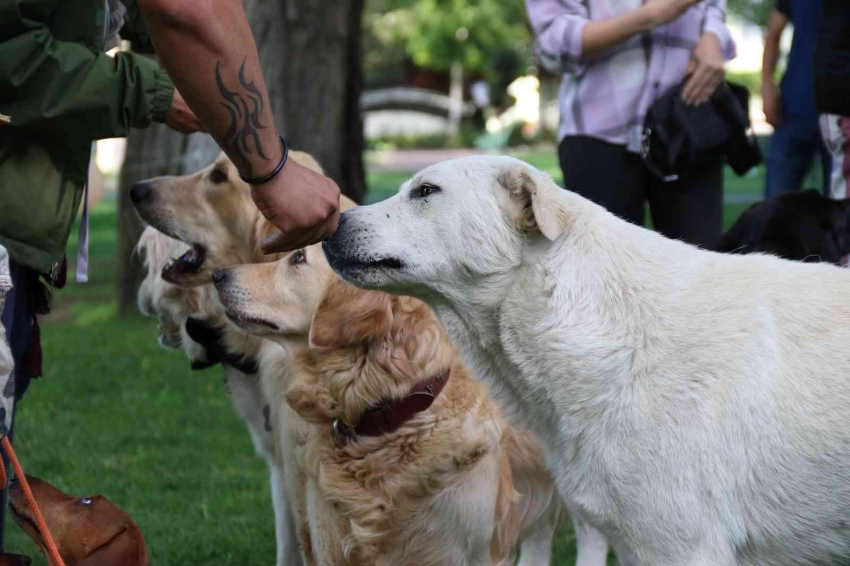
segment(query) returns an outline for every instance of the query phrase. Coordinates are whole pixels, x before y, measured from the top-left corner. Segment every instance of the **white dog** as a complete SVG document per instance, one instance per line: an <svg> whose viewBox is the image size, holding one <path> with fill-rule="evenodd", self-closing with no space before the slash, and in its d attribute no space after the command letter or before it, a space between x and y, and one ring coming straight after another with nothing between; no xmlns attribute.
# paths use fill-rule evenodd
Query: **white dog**
<svg viewBox="0 0 850 566"><path fill-rule="evenodd" d="M418 296L432 306L479 376L486 377L495 393L534 431L543 445L560 491L575 512L605 533L624 564L655 566L827 565L850 557L850 276L837 267L789 262L766 256L729 256L703 251L625 222L579 196L558 188L550 177L515 159L488 157L446 161L415 176L392 200L345 213L336 235L324 246L331 264L343 277L361 286Z"/></svg>

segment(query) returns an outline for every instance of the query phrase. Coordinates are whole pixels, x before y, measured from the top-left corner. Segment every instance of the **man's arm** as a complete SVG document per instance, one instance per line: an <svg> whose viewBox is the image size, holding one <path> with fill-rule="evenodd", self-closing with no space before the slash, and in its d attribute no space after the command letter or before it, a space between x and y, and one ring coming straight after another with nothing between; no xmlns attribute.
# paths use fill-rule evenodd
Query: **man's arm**
<svg viewBox="0 0 850 566"><path fill-rule="evenodd" d="M776 82L776 70L779 57L781 36L789 22L789 17L784 13L778 10L773 10L770 15L765 36L765 44L763 57L762 80L761 93L762 91L764 113L768 122L776 127L782 120L781 98L779 88Z"/></svg>
<svg viewBox="0 0 850 566"><path fill-rule="evenodd" d="M250 178L260 178L275 170L283 155L254 40L240 0L139 0L154 45L162 63L190 106L243 175ZM332 180L289 161L280 173L267 183L252 186L252 194L259 210L283 232L263 245L268 252L299 248L319 241L336 231L339 215L339 189Z"/></svg>

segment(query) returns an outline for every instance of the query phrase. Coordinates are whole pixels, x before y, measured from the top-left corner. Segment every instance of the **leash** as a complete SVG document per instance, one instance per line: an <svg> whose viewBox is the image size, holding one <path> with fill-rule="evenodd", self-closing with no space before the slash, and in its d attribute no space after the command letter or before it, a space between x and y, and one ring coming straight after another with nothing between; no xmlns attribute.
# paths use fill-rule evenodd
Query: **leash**
<svg viewBox="0 0 850 566"><path fill-rule="evenodd" d="M36 524L47 549L48 559L50 566L66 566L57 548L44 519L38 507L35 499L25 475L8 437L2 438L2 448L6 453L13 467L16 477L20 483L26 500L34 517ZM7 474L5 469L0 463L0 485L7 486Z"/></svg>

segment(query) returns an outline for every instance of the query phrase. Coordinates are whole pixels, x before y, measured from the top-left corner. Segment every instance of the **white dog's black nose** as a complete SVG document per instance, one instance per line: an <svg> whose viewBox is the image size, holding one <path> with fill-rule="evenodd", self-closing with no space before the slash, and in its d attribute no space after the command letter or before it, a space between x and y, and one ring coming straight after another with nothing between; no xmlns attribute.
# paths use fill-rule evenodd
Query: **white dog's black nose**
<svg viewBox="0 0 850 566"><path fill-rule="evenodd" d="M140 202L149 198L152 193L152 188L150 182L143 181L134 184L130 191L130 196L132 201L136 203Z"/></svg>
<svg viewBox="0 0 850 566"><path fill-rule="evenodd" d="M228 274L227 270L217 270L213 272L212 277L213 281L216 286L220 285L228 279Z"/></svg>

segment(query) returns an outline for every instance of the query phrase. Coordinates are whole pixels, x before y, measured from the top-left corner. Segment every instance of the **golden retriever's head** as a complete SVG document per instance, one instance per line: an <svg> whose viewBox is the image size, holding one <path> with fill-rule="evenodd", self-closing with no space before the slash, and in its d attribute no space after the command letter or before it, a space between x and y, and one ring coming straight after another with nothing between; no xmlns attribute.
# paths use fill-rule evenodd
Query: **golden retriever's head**
<svg viewBox="0 0 850 566"><path fill-rule="evenodd" d="M418 383L431 378L450 368L454 357L453 347L428 307L416 299L360 290L336 278L331 284L315 315L310 333L310 347L297 354L296 365L298 372L287 394L287 402L303 419L316 424L326 423L338 418L352 427L366 410L383 402L401 399Z"/></svg>
<svg viewBox="0 0 850 566"><path fill-rule="evenodd" d="M177 177L161 177L139 182L131 189L131 197L138 212L145 221L160 231L189 245L185 252L164 266L162 276L167 282L186 287L211 283L211 275L215 270L241 264L274 261L274 256L266 257L259 248L262 241L276 230L258 211L252 200L249 186L240 179L235 167L223 152L212 165L195 174ZM290 151L290 159L319 172L323 172L315 159L303 152Z"/></svg>
<svg viewBox="0 0 850 566"><path fill-rule="evenodd" d="M158 340L160 345L167 348L184 351L194 366L203 368L208 362L206 349L191 339L187 333L186 323L190 316L225 324L223 310L211 285L188 288L179 287L164 280L161 274L164 266L174 258L180 257L188 250L188 246L148 226L142 234L136 249L143 257L145 274L138 291L138 307L142 314L157 318L160 334Z"/></svg>
<svg viewBox="0 0 850 566"><path fill-rule="evenodd" d="M245 265L219 271L214 274L215 286L227 317L238 326L249 333L281 342L300 339L306 342L313 317L331 281L336 278L326 261L320 245L315 245L292 252L276 263Z"/></svg>
<svg viewBox="0 0 850 566"><path fill-rule="evenodd" d="M306 340L314 314L325 295L327 287L336 276L329 266L320 245L316 244L290 253L275 263L244 265L218 271L212 276L227 317L238 326L250 334L287 343L294 338ZM342 197L340 203L341 209L346 211L356 205L348 198Z"/></svg>

